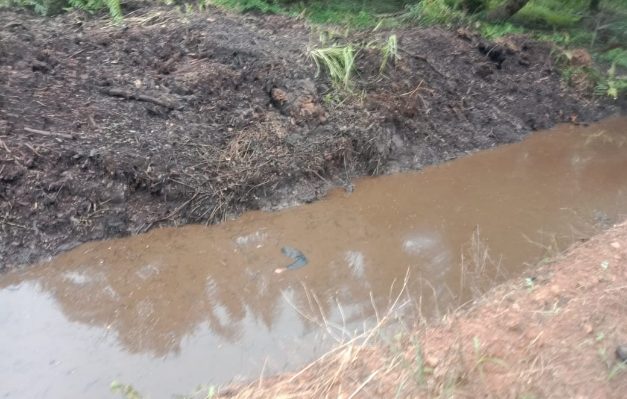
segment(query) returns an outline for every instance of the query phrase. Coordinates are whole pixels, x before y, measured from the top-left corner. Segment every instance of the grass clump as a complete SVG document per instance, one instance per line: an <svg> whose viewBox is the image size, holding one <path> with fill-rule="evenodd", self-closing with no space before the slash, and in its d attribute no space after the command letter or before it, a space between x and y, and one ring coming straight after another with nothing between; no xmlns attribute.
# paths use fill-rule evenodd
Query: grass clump
<svg viewBox="0 0 627 399"><path fill-rule="evenodd" d="M310 0L305 2L284 2L288 3L285 7L293 13L306 16L309 20L315 23L326 24L339 24L352 27L363 28L375 27L380 21L404 10L404 7L415 2L415 0L389 0L385 1L371 0Z"/></svg>
<svg viewBox="0 0 627 399"><path fill-rule="evenodd" d="M531 2L516 14L515 20L523 25L544 28L564 28L573 27L581 21L582 14L576 10L570 10L570 12L560 12L558 8L554 8L549 4L545 4L537 2Z"/></svg>
<svg viewBox="0 0 627 399"><path fill-rule="evenodd" d="M485 23L477 23L476 25L478 29L482 36L490 40L492 40L509 35L518 34L523 34L526 30L519 26L514 25L508 22L499 24Z"/></svg>
<svg viewBox="0 0 627 399"><path fill-rule="evenodd" d="M281 13L286 11L275 1L257 0L211 0L210 3L220 6L231 8L244 13L248 12L271 13Z"/></svg>
<svg viewBox="0 0 627 399"><path fill-rule="evenodd" d="M604 53L599 56L599 59L610 64L627 69L627 49L619 48L615 48Z"/></svg>
<svg viewBox="0 0 627 399"><path fill-rule="evenodd" d="M606 95L616 100L620 94L627 91L627 75L618 75L616 69L616 62L614 62L609 69L606 76L600 80L595 89L596 93L599 95Z"/></svg>
<svg viewBox="0 0 627 399"><path fill-rule="evenodd" d="M398 43L397 36L394 34L388 37L388 39L381 49L382 53L382 62L380 68L380 73L383 73L387 66L390 61L395 61L398 57Z"/></svg>
<svg viewBox="0 0 627 399"><path fill-rule="evenodd" d="M323 70L327 73L334 87L343 91L352 92L355 84L354 79L354 75L356 60L359 53L362 49L367 49L380 51L381 57L381 62L379 68L379 74L383 73L389 65L394 63L399 59L398 50L398 40L396 35L392 33L384 43L373 41L367 44L357 45L350 44L340 45L335 44L329 47L313 49L309 52L309 56L313 59L317 69L316 77L320 76Z"/></svg>
<svg viewBox="0 0 627 399"><path fill-rule="evenodd" d="M112 393L120 396L125 399L144 399L140 392L135 389L132 385L128 384L121 383L117 381L113 381L110 385L110 389Z"/></svg>
<svg viewBox="0 0 627 399"><path fill-rule="evenodd" d="M455 5L445 0L422 0L409 8L406 14L403 15L404 20L409 21L417 22L424 25L438 25L451 26L463 23L467 21L467 17L465 13L457 9Z"/></svg>
<svg viewBox="0 0 627 399"><path fill-rule="evenodd" d="M42 16L51 16L60 13L67 5L67 0L0 0L0 7L15 7L29 9Z"/></svg>
<svg viewBox="0 0 627 399"><path fill-rule="evenodd" d="M68 4L71 8L80 9L89 12L94 12L102 10L107 9L112 19L116 21L121 21L123 16L121 7L120 0L68 0Z"/></svg>
<svg viewBox="0 0 627 399"><path fill-rule="evenodd" d="M303 1L279 0L212 0L211 3L245 12L278 13L299 16L303 16L315 23L322 24L334 24L360 28L374 27L384 19L402 11L409 4L413 4L416 0L391 0L387 1L369 0L315 0Z"/></svg>
<svg viewBox="0 0 627 399"><path fill-rule="evenodd" d="M322 69L326 70L332 82L339 87L346 89L350 89L352 85L352 76L354 68L356 53L354 49L351 45L344 46L336 46L311 50L310 55L316 64L318 76Z"/></svg>

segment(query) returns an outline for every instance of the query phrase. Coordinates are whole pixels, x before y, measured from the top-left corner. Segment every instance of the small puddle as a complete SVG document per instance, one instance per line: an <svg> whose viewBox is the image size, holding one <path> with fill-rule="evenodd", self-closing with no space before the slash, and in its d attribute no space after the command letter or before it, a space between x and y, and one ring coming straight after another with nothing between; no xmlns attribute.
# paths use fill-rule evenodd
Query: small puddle
<svg viewBox="0 0 627 399"><path fill-rule="evenodd" d="M191 392L198 383L221 384L236 378L252 378L303 364L372 320L376 310L383 313L400 288L408 269L410 277L406 290L426 317L468 300L475 289L486 289L498 279L520 275L526 264L539 262L556 246L562 248L627 216L627 118L615 118L587 127L564 126L532 135L524 142L476 154L416 173L359 180L353 193L336 190L323 201L275 213L251 212L219 226L158 229L133 238L87 243L42 265L0 276L0 398L110 397L109 384L114 380L130 383L153 399ZM274 270L292 264L298 267L278 274Z"/></svg>

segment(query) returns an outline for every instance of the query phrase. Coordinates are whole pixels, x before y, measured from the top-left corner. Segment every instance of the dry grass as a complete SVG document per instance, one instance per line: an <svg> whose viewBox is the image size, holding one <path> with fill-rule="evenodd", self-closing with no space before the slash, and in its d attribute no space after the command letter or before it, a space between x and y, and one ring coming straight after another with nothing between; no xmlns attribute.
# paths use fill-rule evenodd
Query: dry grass
<svg viewBox="0 0 627 399"><path fill-rule="evenodd" d="M212 222L224 220L230 213L238 213L238 204L254 200L259 194L265 191L271 192L285 181L285 176L297 176L307 172L317 176L324 174L330 160L343 159L346 164L346 154L351 152L350 143L340 140L331 145L321 140L302 140L291 146L287 144L281 134L287 129L283 126L273 126L274 130L256 126L232 133L222 146L190 144L190 150L195 152L197 163L188 168L190 172L182 175L176 182L195 192L188 203L183 204L185 214L191 216L196 220L206 220ZM202 174L193 172L199 169L207 172Z"/></svg>
<svg viewBox="0 0 627 399"><path fill-rule="evenodd" d="M388 310L380 317L375 305L376 325L343 341L349 333L344 325L334 325L328 321L315 294L308 291L309 313L295 308L305 319L317 325L337 342L337 346L296 373L266 378L261 377L256 381L245 386L230 387L222 390L218 397L243 399L248 398L360 398L383 397L407 398L422 397L449 397L460 390L460 384L473 373L482 374L485 367L502 362L486 354L478 339L465 343L458 339L447 350L443 358L426 355L423 347L426 321L420 312L420 301L408 296L407 287L410 278L408 270L399 293L392 300ZM473 277L463 284L477 284L494 264L477 229L470 240L468 252L472 257L472 265L464 269ZM408 327L398 322L411 303L416 305L412 318L417 321L415 325ZM478 292L479 286L469 285L470 290ZM472 348L472 355L464 354L468 348ZM443 320L449 319L453 313L449 313Z"/></svg>
<svg viewBox="0 0 627 399"><path fill-rule="evenodd" d="M391 356L392 346L385 347L385 329L394 322L396 314L402 310L409 302L406 298L406 290L409 274L407 274L400 291L383 317L379 318L374 326L368 330L354 336L336 347L298 372L288 376L274 377L266 380L262 379L243 387L237 387L236 391L225 390L220 397L245 398L263 397L284 399L308 397L315 398L355 398L369 396L374 389L384 383L388 384L399 377L399 365L407 363L405 350L398 350ZM322 317L323 328L332 335L335 328L329 325L326 319ZM310 303L317 304L316 297L310 297ZM393 343L397 346L400 338L395 336ZM315 321L315 317L307 316L308 320Z"/></svg>
<svg viewBox="0 0 627 399"><path fill-rule="evenodd" d="M460 297L464 298L466 293L475 298L482 294L490 287L495 285L498 279L504 280L501 269L501 259L494 259L490 254L489 247L482 239L478 225L474 230L468 244L462 252L461 265Z"/></svg>

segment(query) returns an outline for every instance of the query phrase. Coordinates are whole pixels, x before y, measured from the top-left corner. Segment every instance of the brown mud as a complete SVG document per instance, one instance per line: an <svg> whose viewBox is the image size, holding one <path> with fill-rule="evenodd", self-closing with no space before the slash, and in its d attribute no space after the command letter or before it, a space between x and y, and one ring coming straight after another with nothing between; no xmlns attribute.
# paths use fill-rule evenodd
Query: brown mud
<svg viewBox="0 0 627 399"><path fill-rule="evenodd" d="M562 86L548 46L520 36L498 46L462 32L458 34L438 29L398 29L401 60L383 76L378 76L380 53L366 49L358 55L356 96L334 106L330 84L324 77L319 78L306 50L316 46L320 31L294 19L278 16L242 16L226 14L211 7L206 13L183 14L169 8L151 7L131 11L122 27L77 12L47 19L9 10L0 10L0 262L0 268L33 262L42 256L68 249L80 242L143 232L155 226L219 221L248 209L261 209L311 201L324 195L330 186L347 184L355 176L416 169L479 149L516 141L532 130L571 120L590 121L612 112L612 108L587 99ZM376 37L383 41L391 32L354 33L349 42L367 42Z"/></svg>

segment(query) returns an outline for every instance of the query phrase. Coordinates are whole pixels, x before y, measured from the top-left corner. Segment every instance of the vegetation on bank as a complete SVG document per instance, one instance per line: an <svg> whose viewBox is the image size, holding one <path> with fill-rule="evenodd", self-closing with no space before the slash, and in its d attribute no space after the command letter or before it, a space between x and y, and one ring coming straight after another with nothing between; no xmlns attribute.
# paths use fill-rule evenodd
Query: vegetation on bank
<svg viewBox="0 0 627 399"><path fill-rule="evenodd" d="M51 16L68 10L75 9L82 10L93 13L106 9L114 20L120 21L123 17L122 4L119 0L0 0L0 6L7 6L20 7L33 10L38 14L45 16Z"/></svg>
<svg viewBox="0 0 627 399"><path fill-rule="evenodd" d="M241 12L286 14L306 18L314 23L343 25L348 28L367 29L391 28L410 25L441 25L449 28L464 27L478 32L487 39L494 40L513 34L525 34L555 43L555 55L562 69L564 80L569 84L581 90L616 99L623 93L627 92L627 2L620 0L393 0L385 1L361 0L160 0L163 4L178 5L186 12L203 9L210 4L231 8ZM78 9L92 13L107 11L115 21L123 21L125 0L0 0L0 6L14 6L28 8L42 15L52 15L71 9ZM318 49L313 55L315 60L321 61L325 54L336 53L325 61L340 60L336 57L342 49ZM350 70L345 70L342 77L330 77L342 80L344 88L349 84ZM322 60L325 69L333 76L334 66ZM342 53L343 61L351 62L347 57L351 51ZM515 8L502 11L514 3ZM581 52L580 48L587 49L585 54Z"/></svg>
<svg viewBox="0 0 627 399"><path fill-rule="evenodd" d="M391 28L409 25L438 25L450 28L464 27L478 32L487 39L494 40L513 34L526 34L555 44L555 56L562 70L565 81L578 89L615 99L627 89L627 4L621 0L438 0L398 0L383 2L368 0L315 0L305 1L281 0L212 0L213 4L229 7L241 12L282 13L305 17L314 23L339 24L352 28L370 29ZM508 3L526 3L510 16L502 11Z"/></svg>

